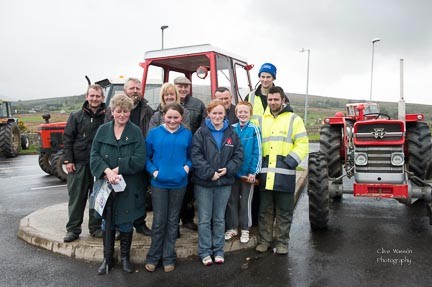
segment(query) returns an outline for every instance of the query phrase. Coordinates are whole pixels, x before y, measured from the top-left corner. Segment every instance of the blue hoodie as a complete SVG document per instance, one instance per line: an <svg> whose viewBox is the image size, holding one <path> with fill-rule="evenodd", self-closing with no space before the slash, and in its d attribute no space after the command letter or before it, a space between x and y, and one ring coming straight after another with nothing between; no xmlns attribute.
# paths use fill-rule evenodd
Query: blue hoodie
<svg viewBox="0 0 432 287"><path fill-rule="evenodd" d="M180 125L179 129L172 133L167 130L163 124L150 131L146 139L147 156L146 167L147 170L150 174L152 176L154 171L158 170L158 174L157 178L151 177L151 185L159 188L170 189L176 189L184 187L188 184L188 174L184 171L184 166L187 165L190 169L192 165L190 155L192 140L192 133L182 125Z"/></svg>
<svg viewBox="0 0 432 287"><path fill-rule="evenodd" d="M262 151L261 134L259 128L251 122L249 120L243 127L238 123L233 124L232 127L239 137L241 142L243 146L243 163L241 169L237 172L236 177L239 178L242 176L246 176L250 174L258 175L261 169L262 159Z"/></svg>
<svg viewBox="0 0 432 287"><path fill-rule="evenodd" d="M229 124L227 119L224 119L223 124L223 126L220 130L216 130L214 126L209 118L208 117L205 121L205 123L209 129L213 137L216 142L217 146L219 150L221 149L222 141L224 135L224 131L228 128Z"/></svg>

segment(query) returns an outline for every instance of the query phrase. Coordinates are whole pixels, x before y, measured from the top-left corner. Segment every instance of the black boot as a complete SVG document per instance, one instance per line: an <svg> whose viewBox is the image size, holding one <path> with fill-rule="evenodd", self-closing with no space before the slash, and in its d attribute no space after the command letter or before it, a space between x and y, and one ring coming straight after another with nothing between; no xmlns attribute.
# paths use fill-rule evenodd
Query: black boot
<svg viewBox="0 0 432 287"><path fill-rule="evenodd" d="M120 232L120 250L121 254L120 259L121 257L121 263L123 270L129 273L130 273L134 272L134 268L130 261L130 253L131 245L132 241L133 231L125 233L126 232Z"/></svg>
<svg viewBox="0 0 432 287"><path fill-rule="evenodd" d="M103 235L104 259L102 263L98 269L98 275L103 275L108 274L108 273L112 268L114 264L114 260L113 256L114 254L115 234L115 230L108 230L102 231Z"/></svg>

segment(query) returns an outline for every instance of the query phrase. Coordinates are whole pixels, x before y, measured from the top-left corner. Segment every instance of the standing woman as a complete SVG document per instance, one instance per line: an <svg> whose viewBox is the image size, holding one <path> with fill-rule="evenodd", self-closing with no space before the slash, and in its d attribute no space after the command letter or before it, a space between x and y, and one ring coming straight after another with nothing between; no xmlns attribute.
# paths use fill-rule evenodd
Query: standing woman
<svg viewBox="0 0 432 287"><path fill-rule="evenodd" d="M195 184L195 196L197 201L199 221L198 219L199 255L204 266L210 266L213 262L212 255L214 255L214 262L220 264L224 263L224 252L225 212L228 200L230 196L232 186L235 180L235 174L241 166L243 158L243 150L238 136L225 118L225 108L222 101L214 100L207 107L208 117L205 121L205 123L195 134L193 139L192 154L192 162L194 170L192 180Z"/></svg>
<svg viewBox="0 0 432 287"><path fill-rule="evenodd" d="M114 119L100 127L94 139L91 152L90 165L92 173L97 179L105 178L112 184L118 183L121 174L127 186L123 192L116 192L112 191L106 204L102 218L102 224L104 251L104 260L98 271L98 275L104 275L113 267L114 239L116 229L120 230L120 250L121 264L124 271L131 273L135 270L130 262L130 253L133 231L133 222L144 215L145 201L142 187L145 183L144 171L146 156L145 144L139 127L129 121L131 109L133 108L133 101L124 94L118 94L111 99L110 108Z"/></svg>
<svg viewBox="0 0 432 287"><path fill-rule="evenodd" d="M183 199L188 181L188 174L192 165L190 157L190 152L192 141L192 132L183 126L182 121L184 114L184 109L179 103L175 102L164 106L163 112L164 120L163 124L151 130L146 139L147 157L146 168L152 177L151 183L152 193L153 218L151 247L147 255L145 267L149 272L154 272L161 259L165 272L170 272L175 269L176 257L175 246L179 221L179 216Z"/></svg>
<svg viewBox="0 0 432 287"><path fill-rule="evenodd" d="M164 115L163 111L166 105L173 103L180 103L180 97L177 89L175 85L169 82L163 84L160 90L160 103L156 112L152 116L149 123L149 131L154 128L164 123ZM182 117L182 123L186 128L190 129L190 122L189 111L186 109L184 109L184 113Z"/></svg>

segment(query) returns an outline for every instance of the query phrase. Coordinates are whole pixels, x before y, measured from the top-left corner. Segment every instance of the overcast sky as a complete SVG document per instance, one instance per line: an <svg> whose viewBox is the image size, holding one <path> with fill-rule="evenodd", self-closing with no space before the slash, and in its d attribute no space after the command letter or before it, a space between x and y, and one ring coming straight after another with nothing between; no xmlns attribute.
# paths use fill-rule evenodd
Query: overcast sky
<svg viewBox="0 0 432 287"><path fill-rule="evenodd" d="M309 94L354 99L369 99L371 74L372 39L381 38L375 45L373 88L373 99L384 101L398 101L400 91L400 59L404 58L405 98L407 102L429 104L432 87L432 1L424 0L269 0L265 1L251 0L181 0L144 1L140 0L0 0L0 98L23 100L75 95L84 92L87 85L83 75L88 75L93 81L108 77L129 76L142 77L142 70L138 64L143 61L145 51L161 49L161 25L169 25L165 32L165 48L208 43L242 56L255 66L251 74L254 85L258 79L257 73L261 63L268 62L275 64L278 70L276 83L290 93L306 93L306 81L307 53L299 53L300 48L310 49L310 67Z"/></svg>

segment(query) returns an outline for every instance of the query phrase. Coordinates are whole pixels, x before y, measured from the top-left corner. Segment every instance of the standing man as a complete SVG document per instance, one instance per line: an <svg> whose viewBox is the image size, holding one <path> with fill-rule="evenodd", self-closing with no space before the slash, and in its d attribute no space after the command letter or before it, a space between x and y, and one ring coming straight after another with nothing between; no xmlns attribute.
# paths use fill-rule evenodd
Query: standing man
<svg viewBox="0 0 432 287"><path fill-rule="evenodd" d="M276 76L277 70L273 64L269 63L264 63L261 67L258 74L260 85L254 90L250 92L248 96L246 96L245 101L249 101L253 107L253 114L250 121L261 129L262 129L262 117L268 105L267 100L267 96L270 88L274 86L274 80L276 80ZM255 195L252 202L252 221L255 226L258 220L258 213L259 203L260 197Z"/></svg>
<svg viewBox="0 0 432 287"><path fill-rule="evenodd" d="M142 85L140 80L136 78L128 78L124 85L124 91L127 96L133 100L134 104L130 116L130 120L141 129L142 134L144 138L148 133L148 129L150 120L153 114L152 108L148 105L148 101L142 97ZM137 232L146 236L151 236L151 230L147 227L145 222L146 214L144 216L138 219L134 222L134 226ZM105 121L111 121L113 117L109 108L106 115ZM143 188L144 195L146 193L148 188L147 183ZM147 173L143 172L143 176L147 176Z"/></svg>
<svg viewBox="0 0 432 287"><path fill-rule="evenodd" d="M277 254L284 255L288 253L288 244L294 206L294 196L296 180L296 168L301 161L305 158L309 150L309 143L305 127L301 118L293 112L289 104L285 104L286 95L281 87L275 86L269 89L267 99L269 108L265 112L262 119L262 143L263 157L259 188L260 200L258 219L258 225L260 238L256 250L259 252L266 252L273 242L275 246ZM273 241L273 227L276 218L275 231L275 237Z"/></svg>
<svg viewBox="0 0 432 287"><path fill-rule="evenodd" d="M225 87L221 87L217 88L214 95L216 99L218 99L222 101L226 111L226 116L224 117L228 120L229 124L234 124L238 122L238 118L236 116L235 109L235 105L232 104L232 97L231 93L229 89Z"/></svg>
<svg viewBox="0 0 432 287"><path fill-rule="evenodd" d="M174 83L178 90L180 98L180 102L185 109L189 111L190 125L191 130L192 134L196 134L195 133L201 125L207 115L205 104L200 100L191 96L191 81L187 78L183 76L179 76L174 79ZM198 227L193 221L195 215L194 204L194 188L192 183L190 179L193 173L193 169L189 174L189 181L186 192L184 196L182 207L180 214L180 218L182 222L182 226L191 230L197 231Z"/></svg>
<svg viewBox="0 0 432 287"><path fill-rule="evenodd" d="M68 119L64 132L64 163L68 172L67 179L67 185L69 197L68 209L69 217L66 225L67 233L64 238L64 242L71 242L79 238L87 199L93 188L93 177L90 170L89 161L92 142L98 128L104 121L105 111L104 96L102 86L94 84L88 87L86 95L86 100L83 105L81 110L71 113ZM89 210L89 221L88 226L91 236L100 238L102 237L101 226L101 220L94 217L94 210Z"/></svg>

